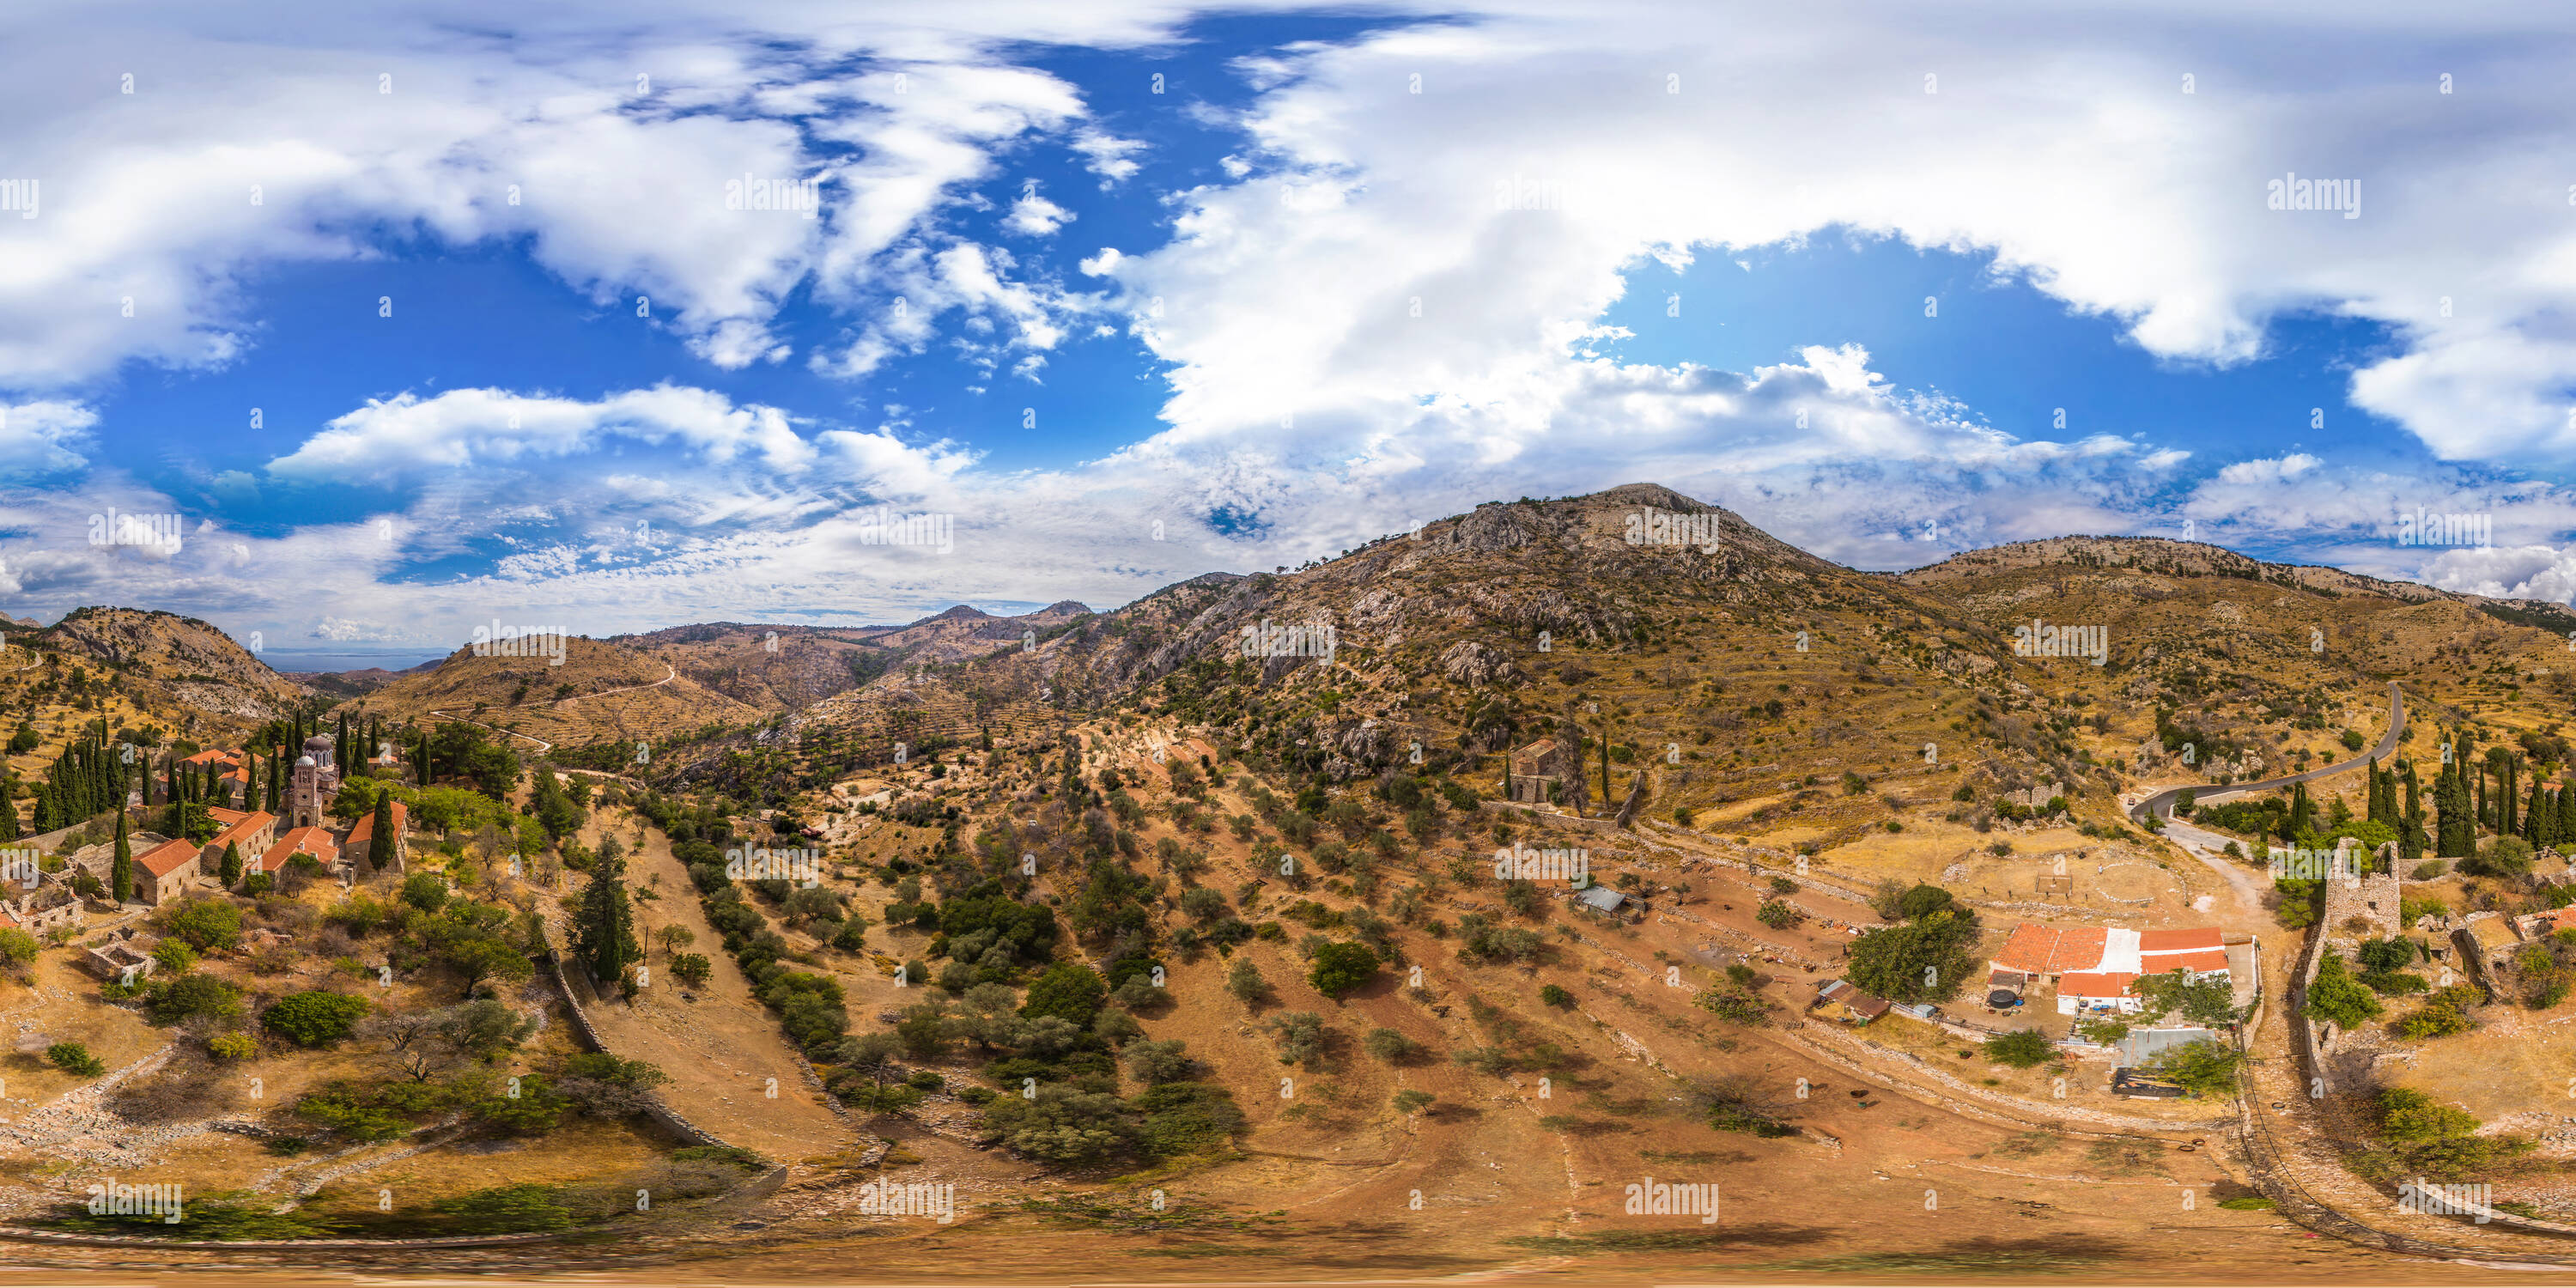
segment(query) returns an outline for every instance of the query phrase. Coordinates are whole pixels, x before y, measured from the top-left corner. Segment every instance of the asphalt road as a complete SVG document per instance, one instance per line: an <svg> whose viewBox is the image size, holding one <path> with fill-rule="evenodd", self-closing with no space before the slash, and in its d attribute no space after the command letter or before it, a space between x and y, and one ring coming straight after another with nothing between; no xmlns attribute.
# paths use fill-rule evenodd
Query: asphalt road
<svg viewBox="0 0 2576 1288"><path fill-rule="evenodd" d="M2386 759L2393 754L2403 736L2405 715L2402 694L2397 683L2389 683L2390 717L2388 730L2378 745L2356 759L2292 775L2255 782L2208 787L2168 789L2142 802L2131 810L2131 817L2141 822L2149 811L2170 822L2173 804L2183 790L2195 790L2197 802L2208 802L2235 795L2280 789L2297 783L2313 781L2363 767L2374 759Z"/></svg>

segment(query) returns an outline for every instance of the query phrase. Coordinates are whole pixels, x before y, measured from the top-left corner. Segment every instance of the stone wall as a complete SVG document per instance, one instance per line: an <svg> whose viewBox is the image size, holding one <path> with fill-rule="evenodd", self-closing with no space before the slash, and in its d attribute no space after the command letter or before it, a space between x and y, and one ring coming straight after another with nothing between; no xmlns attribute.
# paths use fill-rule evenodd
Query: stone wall
<svg viewBox="0 0 2576 1288"><path fill-rule="evenodd" d="M548 944L541 962L558 983L558 991L568 1010L576 1036L583 1047L590 1051L614 1054L603 1041L589 1018L562 958L552 944L552 928L548 926ZM658 1094L649 1091L643 1094L644 1114L676 1138L693 1145L730 1147L729 1143L693 1123L666 1104Z"/></svg>

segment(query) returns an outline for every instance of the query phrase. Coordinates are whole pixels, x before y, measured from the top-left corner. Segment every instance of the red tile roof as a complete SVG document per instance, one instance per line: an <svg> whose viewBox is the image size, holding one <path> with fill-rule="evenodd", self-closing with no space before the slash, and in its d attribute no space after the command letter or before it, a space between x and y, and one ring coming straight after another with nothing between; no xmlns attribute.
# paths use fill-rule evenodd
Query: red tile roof
<svg viewBox="0 0 2576 1288"><path fill-rule="evenodd" d="M207 806L207 812L209 819L222 826L229 826L249 817L249 813L220 806Z"/></svg>
<svg viewBox="0 0 2576 1288"><path fill-rule="evenodd" d="M2140 951L2145 954L2219 949L2223 947L2220 929L2212 928L2143 931L2140 935Z"/></svg>
<svg viewBox="0 0 2576 1288"><path fill-rule="evenodd" d="M2071 973L2063 976L2059 982L2057 992L2060 997L2089 998L2114 998L2128 995L2131 984L2139 977L2126 973Z"/></svg>
<svg viewBox="0 0 2576 1288"><path fill-rule="evenodd" d="M241 816L216 835L209 844L218 851L227 844L235 843L248 839L277 821L276 816L260 811L256 811Z"/></svg>
<svg viewBox="0 0 2576 1288"><path fill-rule="evenodd" d="M201 854L201 846L182 837L166 842L136 857L135 863L156 878L165 877Z"/></svg>
<svg viewBox="0 0 2576 1288"><path fill-rule="evenodd" d="M373 812L360 816L349 835L346 848L355 851L371 842L373 829ZM390 802L389 814L395 839L399 840L405 832L407 823L407 807L402 801Z"/></svg>
<svg viewBox="0 0 2576 1288"><path fill-rule="evenodd" d="M2230 970L2230 966L2224 950L2212 950L2151 955L2141 958L2147 974L2158 974L2183 968L2202 973Z"/></svg>
<svg viewBox="0 0 2576 1288"><path fill-rule="evenodd" d="M2533 914L2523 920L2527 933L2536 938L2550 934L2556 930L2576 927L2576 907L2569 907Z"/></svg>
<svg viewBox="0 0 2576 1288"><path fill-rule="evenodd" d="M298 852L309 854L327 867L338 859L339 847L324 829L309 826L290 830L256 860L254 871L274 874L281 871L291 857Z"/></svg>
<svg viewBox="0 0 2576 1288"><path fill-rule="evenodd" d="M2046 969L2048 973L2085 972L2102 964L2108 937L2107 929L2098 927L2078 927L2061 932Z"/></svg>
<svg viewBox="0 0 2576 1288"><path fill-rule="evenodd" d="M2029 974L2044 973L2060 934L2057 930L2028 923L2017 925L2006 945L1993 958L1994 965L2003 969Z"/></svg>

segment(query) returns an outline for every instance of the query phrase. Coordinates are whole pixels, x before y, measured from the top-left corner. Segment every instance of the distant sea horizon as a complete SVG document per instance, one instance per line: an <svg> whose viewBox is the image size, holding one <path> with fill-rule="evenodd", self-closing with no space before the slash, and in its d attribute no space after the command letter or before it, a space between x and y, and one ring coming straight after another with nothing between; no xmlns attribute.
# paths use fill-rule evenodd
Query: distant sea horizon
<svg viewBox="0 0 2576 1288"><path fill-rule="evenodd" d="M413 649L387 651L305 650L274 647L261 651L260 660L279 672L339 672L379 668L391 671L400 671L448 656L448 651Z"/></svg>

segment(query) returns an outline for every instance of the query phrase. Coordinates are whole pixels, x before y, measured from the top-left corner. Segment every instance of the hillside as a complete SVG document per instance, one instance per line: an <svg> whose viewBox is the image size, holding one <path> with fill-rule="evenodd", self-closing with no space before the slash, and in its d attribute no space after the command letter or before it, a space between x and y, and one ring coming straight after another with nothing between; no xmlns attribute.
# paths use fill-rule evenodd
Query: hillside
<svg viewBox="0 0 2576 1288"><path fill-rule="evenodd" d="M592 878L615 838L640 944L631 998L575 969L508 995L655 1067L692 1122L787 1168L780 1189L645 1230L628 1255L658 1257L717 1228L760 1231L764 1266L867 1260L876 1273L1046 1275L1072 1258L1225 1257L1227 1277L1492 1275L1575 1264L1585 1276L2014 1276L2185 1277L2215 1257L2295 1278L2358 1264L2266 1207L2280 1174L2234 1126L2231 1081L2170 1101L2115 1095L2111 1047L2071 1052L2056 1007L1986 1008L1985 968L2022 921L2204 936L2248 983L2297 976L2299 908L2254 868L2143 833L2130 808L2150 789L2248 780L2340 763L2385 732L2391 680L2408 695L2407 753L2430 770L2446 730L2464 726L2538 782L2575 767L2557 729L2572 690L2549 610L2261 561L2185 543L2073 537L1970 553L1898 575L1843 569L1667 489L1635 484L1591 496L1490 504L1291 573L1196 576L1097 615L1069 602L1017 619L960 607L902 627L790 628L726 622L568 645L564 664L460 652L343 705L398 725L473 720L612 776L479 782L492 757L455 745L423 785L409 762L380 771L457 854L415 838L415 870L447 873L461 901L447 919L376 913L317 882L304 910L245 898L262 922L312 935L207 967L254 991L274 972L394 971L405 1008L452 996L495 950L456 953L454 937L498 932L533 958L594 910ZM559 1129L589 1152L461 1165L511 1134L493 1100L417 1156L442 1199L524 1176L570 1186L660 1163L609 1129L622 1097ZM1873 969L1867 934L1894 925L1958 942L1869 986L1944 1012L1876 1015L1863 1036L1817 990ZM323 1058L266 1043L258 1065L286 1086L401 1067L400 1033L369 1027ZM2407 889L2443 910L2525 912L2551 890L2433 863ZM854 1212L859 1187L892 1176L956 1185L962 1215L939 1227ZM1503 802L1508 753L1543 738L1572 751L1542 769L1572 821ZM1496 852L1579 856L1620 908L1578 909L1564 879L1498 873ZM1723 1222L1634 1211L1622 1195L1647 1181L1724 1186ZM2467 1035L2400 1074L2454 1100L2495 1057ZM136 1060L161 1037L106 996L78 1031ZM775 851L813 862L793 881L734 874L734 857ZM2305 787L2326 811L2374 809L2348 771ZM249 1143L208 1146L191 1178L241 1175ZM2576 1069L2538 1052L2512 1066L2551 1096ZM509 1066L569 1071L569 1038L550 1035ZM2273 1004L2255 1077L2292 1068ZM2142 1239L2140 1203L2206 1199ZM2478 1090L2478 1114L2531 1114L2529 1095ZM2067 649L2016 648L2032 625L2076 630ZM325 1211L363 1212L365 1188L326 1192ZM591 1250L565 1245L519 1264L574 1265ZM2530 1171L2514 1201L2558 1212ZM380 873L368 898L393 904L401 877ZM2576 1169L2574 1143L2532 1164Z"/></svg>
<svg viewBox="0 0 2576 1288"><path fill-rule="evenodd" d="M94 660L123 675L156 685L172 702L208 716L237 720L266 720L282 715L308 696L308 689L270 668L220 629L200 620L157 611L96 607L76 610L21 644Z"/></svg>
<svg viewBox="0 0 2576 1288"><path fill-rule="evenodd" d="M711 724L745 724L762 719L761 711L702 685L651 656L629 648L576 636L568 638L561 666L546 657L477 656L472 646L461 648L431 669L408 673L344 704L352 714L418 723L463 719L513 733L521 751L540 744L576 746L630 739L660 739Z"/></svg>
<svg viewBox="0 0 2576 1288"><path fill-rule="evenodd" d="M1067 600L1030 614L997 617L965 605L901 626L825 627L731 623L698 624L612 638L609 642L657 657L691 680L742 703L768 711L798 711L865 687L898 670L954 662L980 655L1090 612L1082 605Z"/></svg>

